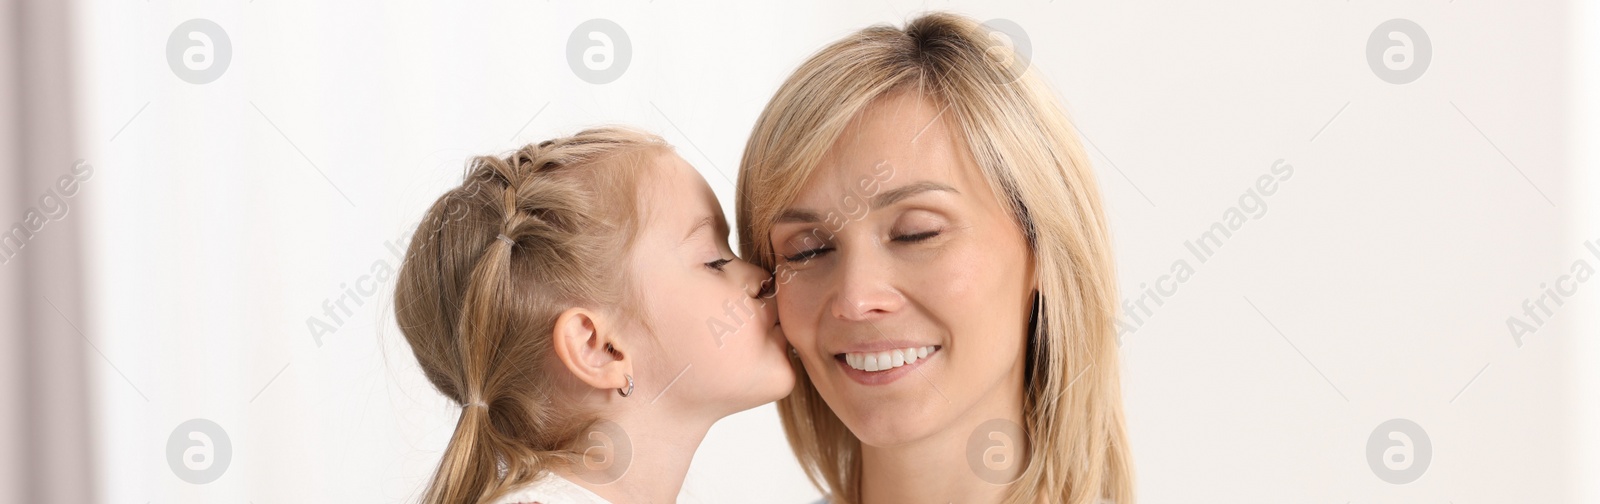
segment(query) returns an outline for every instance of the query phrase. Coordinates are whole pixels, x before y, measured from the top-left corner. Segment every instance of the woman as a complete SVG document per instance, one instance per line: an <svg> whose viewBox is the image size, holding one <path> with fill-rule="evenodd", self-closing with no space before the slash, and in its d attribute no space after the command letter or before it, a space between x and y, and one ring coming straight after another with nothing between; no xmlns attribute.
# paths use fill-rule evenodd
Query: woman
<svg viewBox="0 0 1600 504"><path fill-rule="evenodd" d="M607 127L527 146L507 156L473 159L463 183L447 192L432 205L406 252L395 291L395 316L423 371L438 390L462 407L458 423L423 500L426 504L668 502L676 500L695 449L717 419L781 398L795 382L770 305L758 299L759 287L768 273L732 256L720 205L702 177L657 137L626 129Z"/></svg>
<svg viewBox="0 0 1600 504"><path fill-rule="evenodd" d="M936 502L1133 502L1131 466L1121 405L1114 323L1116 288L1111 252L1098 188L1076 133L1046 86L980 25L967 18L937 12L911 21L905 28L871 27L844 38L811 57L782 85L757 122L743 159L738 184L737 218L742 256L775 273L777 311L801 379L779 407L789 441L812 481L835 503Z"/></svg>

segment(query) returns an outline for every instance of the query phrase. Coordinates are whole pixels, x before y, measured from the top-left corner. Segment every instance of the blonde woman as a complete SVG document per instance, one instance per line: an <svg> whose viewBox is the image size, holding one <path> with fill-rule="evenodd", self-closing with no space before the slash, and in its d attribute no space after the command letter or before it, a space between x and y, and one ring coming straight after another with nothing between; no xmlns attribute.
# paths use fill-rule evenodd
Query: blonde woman
<svg viewBox="0 0 1600 504"><path fill-rule="evenodd" d="M777 309L800 379L779 407L789 441L811 479L834 504L940 503L1133 503L1131 466L1119 389L1113 264L1099 190L1075 131L1051 93L1033 71L1007 64L1015 57L971 19L936 12L911 21L902 29L880 26L856 32L813 55L782 85L757 122L743 159L738 183L737 220L742 255L775 273Z"/></svg>
<svg viewBox="0 0 1600 504"><path fill-rule="evenodd" d="M454 433L423 499L426 504L499 503L588 504L610 502L675 502L694 452L712 424L724 416L775 400L790 392L794 379L770 305L759 298L759 287L769 274L732 256L720 206L703 178L657 137L627 129L605 128L529 145L505 157L479 157L470 163L464 182L437 198L411 240L396 285L395 308L399 326L430 382L462 409Z"/></svg>

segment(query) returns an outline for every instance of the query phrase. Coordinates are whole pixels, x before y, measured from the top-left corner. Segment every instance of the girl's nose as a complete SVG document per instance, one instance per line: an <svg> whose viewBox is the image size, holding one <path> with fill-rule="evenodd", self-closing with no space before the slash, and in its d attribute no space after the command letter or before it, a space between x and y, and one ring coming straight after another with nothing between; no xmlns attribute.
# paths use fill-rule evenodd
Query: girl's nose
<svg viewBox="0 0 1600 504"><path fill-rule="evenodd" d="M771 275L765 270L741 259L735 259L733 263L737 269L739 277L737 277L742 284L745 293L752 298L760 298L769 287Z"/></svg>

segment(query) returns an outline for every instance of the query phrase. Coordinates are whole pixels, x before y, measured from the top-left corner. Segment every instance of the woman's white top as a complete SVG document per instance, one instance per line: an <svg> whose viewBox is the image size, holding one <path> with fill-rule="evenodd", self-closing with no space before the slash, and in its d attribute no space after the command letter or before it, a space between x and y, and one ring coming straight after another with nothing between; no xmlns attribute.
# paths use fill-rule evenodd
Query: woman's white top
<svg viewBox="0 0 1600 504"><path fill-rule="evenodd" d="M573 482L547 470L543 475L534 481L494 501L495 504L611 504L607 500Z"/></svg>
<svg viewBox="0 0 1600 504"><path fill-rule="evenodd" d="M1099 504L1114 504L1114 501L1109 499L1103 498L1098 501ZM828 500L824 499L811 504L830 504Z"/></svg>

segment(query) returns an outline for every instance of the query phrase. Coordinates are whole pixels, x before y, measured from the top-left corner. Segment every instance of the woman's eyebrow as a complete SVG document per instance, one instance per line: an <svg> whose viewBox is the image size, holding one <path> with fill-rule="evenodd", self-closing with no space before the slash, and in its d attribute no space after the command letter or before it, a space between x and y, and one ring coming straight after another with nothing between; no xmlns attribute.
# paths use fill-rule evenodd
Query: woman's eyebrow
<svg viewBox="0 0 1600 504"><path fill-rule="evenodd" d="M925 192L936 191L942 191L961 194L951 186L940 183L929 181L921 181L903 186L875 195L872 200L871 207L877 209L894 204L899 201Z"/></svg>
<svg viewBox="0 0 1600 504"><path fill-rule="evenodd" d="M948 185L930 181L920 181L880 193L872 197L871 208L875 210L888 206L905 199L925 192L940 191L961 194L957 190ZM817 212L809 210L791 208L783 211L776 218L775 223L814 223L823 221L821 215Z"/></svg>
<svg viewBox="0 0 1600 504"><path fill-rule="evenodd" d="M776 223L814 223L821 222L821 217L815 212L809 210L797 209L786 209L777 216Z"/></svg>

